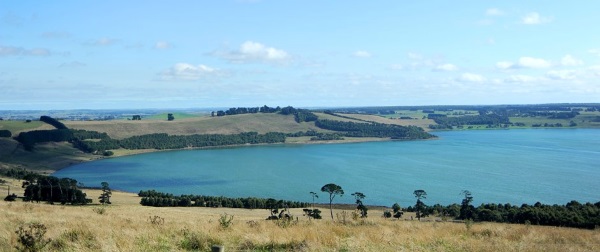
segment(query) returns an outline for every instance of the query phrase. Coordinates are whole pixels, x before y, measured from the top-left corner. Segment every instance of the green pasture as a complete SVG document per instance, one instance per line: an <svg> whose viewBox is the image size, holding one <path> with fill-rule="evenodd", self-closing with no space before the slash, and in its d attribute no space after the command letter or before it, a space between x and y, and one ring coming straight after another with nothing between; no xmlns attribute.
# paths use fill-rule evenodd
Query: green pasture
<svg viewBox="0 0 600 252"><path fill-rule="evenodd" d="M37 128L43 125L45 123L38 121L33 121L29 122L21 121L13 121L4 120L0 121L0 129L4 130L8 130L12 132L14 136L18 132L32 130Z"/></svg>
<svg viewBox="0 0 600 252"><path fill-rule="evenodd" d="M205 115L203 115L186 113L172 113L176 121L178 119L183 119L201 117ZM159 113L161 114L157 114L143 117L143 119L150 120L167 120L168 116L169 113Z"/></svg>
<svg viewBox="0 0 600 252"><path fill-rule="evenodd" d="M523 123L527 126L524 127L530 127L534 124L542 124L542 125L546 123L551 124L561 123L565 127L569 127L570 122L572 121L577 124L576 127L585 128L600 128L600 121L597 120L600 119L600 112L582 112L574 118L568 119L553 119L546 117L542 116L536 117L509 117L510 122L515 123Z"/></svg>

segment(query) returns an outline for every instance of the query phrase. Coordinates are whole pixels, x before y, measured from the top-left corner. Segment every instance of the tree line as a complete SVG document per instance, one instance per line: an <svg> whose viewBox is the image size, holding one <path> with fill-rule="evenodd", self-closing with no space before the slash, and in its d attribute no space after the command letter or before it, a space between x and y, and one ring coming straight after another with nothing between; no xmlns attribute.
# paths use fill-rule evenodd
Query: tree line
<svg viewBox="0 0 600 252"><path fill-rule="evenodd" d="M323 119L319 119L314 123L318 127L324 129L343 132L342 135L346 137L390 137L393 139L426 139L436 137L426 132L422 128L414 126L405 126L376 123L364 123L346 122Z"/></svg>
<svg viewBox="0 0 600 252"><path fill-rule="evenodd" d="M472 115L468 115L457 117L448 117L445 115L437 114L429 114L427 118L432 119L438 124L447 127L467 125L487 125L508 124L510 123L509 118L506 116L494 114ZM432 116L436 115L438 116Z"/></svg>
<svg viewBox="0 0 600 252"><path fill-rule="evenodd" d="M23 200L24 201L38 202L43 201L53 204L56 202L60 202L62 204L83 205L93 202L85 197L88 196L79 189L82 185L77 182L77 180L69 178L59 178L52 176L47 176L29 172L23 172L12 170L4 174L24 180L21 187L24 189ZM13 194L6 197L5 200L12 201L16 200L16 195Z"/></svg>
<svg viewBox="0 0 600 252"><path fill-rule="evenodd" d="M600 226L600 201L594 204L590 203L583 204L573 200L565 205L548 205L538 202L533 205L523 204L520 206L508 204L502 204L486 203L476 207L472 206L473 196L469 191L463 191L464 198L460 204L453 204L445 206L438 204L432 206L428 206L421 200L425 197L418 198L416 205L405 208L406 211L413 212L417 212L417 218L431 215L454 219L505 223L542 225L593 229ZM417 190L414 195L419 191L419 195L423 196L424 190Z"/></svg>
<svg viewBox="0 0 600 252"><path fill-rule="evenodd" d="M265 105L262 107L249 107L251 108L243 107L231 108L225 111L221 110L217 111L212 111L210 116L225 116L242 114L263 113L279 113L283 115L294 115L295 121L299 123L304 122L317 121L317 116L308 110L304 109L297 109L291 106L289 106L282 108L278 106L274 108Z"/></svg>
<svg viewBox="0 0 600 252"><path fill-rule="evenodd" d="M309 206L308 203L296 201L277 200L270 198L268 199L252 197L242 198L232 198L220 196L192 195L184 195L176 196L172 194L159 192L152 190L141 190L138 194L138 196L142 197L140 204L144 206L165 207L220 207L235 208L256 209L279 208L300 208Z"/></svg>
<svg viewBox="0 0 600 252"><path fill-rule="evenodd" d="M263 134L259 134L256 132L247 132L243 133L227 135L219 134L199 134L183 136L181 135L169 135L165 133L159 133L136 136L134 136L119 140L107 138L100 141L76 141L76 147L84 151L93 153L113 149L125 148L126 149L176 149L198 147L209 147L246 144L277 143L281 143L285 142L286 135L283 133L271 132Z"/></svg>

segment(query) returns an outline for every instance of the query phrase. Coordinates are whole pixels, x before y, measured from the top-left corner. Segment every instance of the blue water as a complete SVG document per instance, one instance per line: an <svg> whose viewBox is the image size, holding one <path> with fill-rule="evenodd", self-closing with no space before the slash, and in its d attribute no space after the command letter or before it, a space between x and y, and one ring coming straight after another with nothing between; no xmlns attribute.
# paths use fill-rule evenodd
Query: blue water
<svg viewBox="0 0 600 252"><path fill-rule="evenodd" d="M422 189L428 193L426 204L443 204L460 203L462 190L472 191L475 206L481 203L507 203L516 204L541 202L547 204L564 204L572 200L583 202L600 202L600 129L533 129L529 130L499 130L435 132L440 138L436 140L420 141L401 141L335 144L277 145L161 152L107 159L79 164L56 172L54 176L74 178L88 186L99 186L102 181L108 181L111 188L133 192L150 189L177 194L197 194L236 197L269 197L310 202L312 198L309 192L318 192L323 184L334 183L342 186L346 195L334 201L340 203L353 203L351 193L359 191L368 196L364 199L365 204L391 206L395 201L403 206L414 205L413 190ZM327 197L322 192L318 202L325 202Z"/></svg>

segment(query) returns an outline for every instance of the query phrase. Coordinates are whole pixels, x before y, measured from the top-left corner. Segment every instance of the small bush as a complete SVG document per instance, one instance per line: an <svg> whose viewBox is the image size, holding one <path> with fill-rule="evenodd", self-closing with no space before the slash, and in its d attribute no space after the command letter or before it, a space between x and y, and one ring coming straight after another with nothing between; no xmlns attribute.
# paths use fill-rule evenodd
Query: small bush
<svg viewBox="0 0 600 252"><path fill-rule="evenodd" d="M222 228L226 229L228 228L233 224L232 221L234 217L233 215L228 215L226 212L225 214L221 215L219 219L219 223Z"/></svg>
<svg viewBox="0 0 600 252"><path fill-rule="evenodd" d="M183 239L180 243L180 247L185 250L200 251L209 251L212 245L219 244L221 242L202 233L198 233L190 231L190 230L186 228L182 230L183 235Z"/></svg>
<svg viewBox="0 0 600 252"><path fill-rule="evenodd" d="M27 225L26 226L22 225L15 231L18 237L19 246L15 247L20 251L39 251L52 241L49 239L45 239L44 236L46 234L47 228L44 224L34 222Z"/></svg>
<svg viewBox="0 0 600 252"><path fill-rule="evenodd" d="M110 151L104 151L103 154L103 156L113 156L114 154L114 152Z"/></svg>
<svg viewBox="0 0 600 252"><path fill-rule="evenodd" d="M467 231L470 231L473 225L473 220L469 219L467 219L463 222L465 223L465 228L466 226Z"/></svg>
<svg viewBox="0 0 600 252"><path fill-rule="evenodd" d="M150 216L148 219L149 222L154 225L158 225L159 226L164 224L164 218L163 218L159 216Z"/></svg>
<svg viewBox="0 0 600 252"><path fill-rule="evenodd" d="M346 225L347 224L348 214L349 216L348 212L344 211L340 212L342 213L336 213L336 217L338 222L344 225Z"/></svg>
<svg viewBox="0 0 600 252"><path fill-rule="evenodd" d="M293 217L289 217L291 218L282 218L275 221L276 225L282 228L285 228L297 225L298 223L298 221L297 220L293 220Z"/></svg>
<svg viewBox="0 0 600 252"><path fill-rule="evenodd" d="M8 195L3 199L6 201L15 201L17 197L17 195L15 194L11 194L13 195Z"/></svg>
<svg viewBox="0 0 600 252"><path fill-rule="evenodd" d="M251 228L256 228L260 226L258 222L253 220L251 220L245 223Z"/></svg>
<svg viewBox="0 0 600 252"><path fill-rule="evenodd" d="M95 213L102 215L106 213L106 208L104 207L94 207L93 210Z"/></svg>
<svg viewBox="0 0 600 252"><path fill-rule="evenodd" d="M390 218L392 217L392 213L389 211L387 210L383 212L383 217L386 218Z"/></svg>

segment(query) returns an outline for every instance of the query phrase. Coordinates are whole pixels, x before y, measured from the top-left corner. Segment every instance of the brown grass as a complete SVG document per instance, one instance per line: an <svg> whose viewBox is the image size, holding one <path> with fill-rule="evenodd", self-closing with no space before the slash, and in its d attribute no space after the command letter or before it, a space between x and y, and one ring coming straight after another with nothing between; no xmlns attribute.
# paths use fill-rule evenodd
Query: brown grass
<svg viewBox="0 0 600 252"><path fill-rule="evenodd" d="M18 243L15 231L19 225L36 222L44 224L48 229L46 237L53 240L44 250L51 251L185 251L197 245L201 250L208 250L210 245L217 244L225 245L226 251L250 250L317 251L600 251L600 232L596 230L488 223L475 223L469 230L463 223L400 221L381 218L381 210L370 210L368 219L348 220L345 224L328 218L328 209L322 208L324 219L309 221L299 209L290 209L297 221L286 224L263 220L269 215L267 210L257 210L214 208L163 208L145 207L138 205L139 198L134 194L113 192L112 205L105 207L103 214L98 214L99 205L79 206L66 206L17 202L0 202L0 251L11 251ZM224 229L219 223L220 216L226 213L234 216L232 226ZM87 190L88 197L96 199L101 193L96 190ZM156 215L165 222L153 224L150 219ZM334 210L337 214L349 210Z"/></svg>
<svg viewBox="0 0 600 252"><path fill-rule="evenodd" d="M405 119L392 119L376 115L356 114L341 114L341 115L362 120L374 122L386 124L391 124L403 126L415 126L422 127L425 131L429 130L428 126L431 124L437 124L431 119L413 119L409 120Z"/></svg>
<svg viewBox="0 0 600 252"><path fill-rule="evenodd" d="M65 125L70 128L77 129L93 130L100 132L105 132L113 138L120 139L136 135L140 135L156 133L166 133L172 135L215 134L234 134L253 131L258 133L277 132L291 133L301 131L305 131L310 129L319 130L313 123L296 123L293 116L288 116L276 114L257 113L259 114L247 114L219 117L210 117L210 116L181 119L176 119L175 121L153 120L129 121L125 120L109 121L64 121Z"/></svg>

